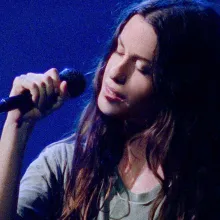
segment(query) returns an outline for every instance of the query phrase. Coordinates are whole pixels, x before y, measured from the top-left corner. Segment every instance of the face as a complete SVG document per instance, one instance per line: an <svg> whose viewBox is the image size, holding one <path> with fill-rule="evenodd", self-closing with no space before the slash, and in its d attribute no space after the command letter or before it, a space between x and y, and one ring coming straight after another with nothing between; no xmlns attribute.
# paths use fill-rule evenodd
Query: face
<svg viewBox="0 0 220 220"><path fill-rule="evenodd" d="M101 90L98 99L98 108L106 115L124 119L135 118L140 118L147 117L152 109L151 97L153 90L151 74L149 70L151 66L157 42L157 37L152 26L140 15L134 15L127 23L124 27L118 38L118 42L117 47L108 60L104 73Z"/></svg>

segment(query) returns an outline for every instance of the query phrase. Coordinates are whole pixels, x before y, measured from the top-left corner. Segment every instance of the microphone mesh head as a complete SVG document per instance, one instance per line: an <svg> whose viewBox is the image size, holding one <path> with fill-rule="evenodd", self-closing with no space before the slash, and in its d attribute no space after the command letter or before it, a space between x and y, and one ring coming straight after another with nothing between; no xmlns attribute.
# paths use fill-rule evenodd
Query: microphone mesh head
<svg viewBox="0 0 220 220"><path fill-rule="evenodd" d="M76 97L80 95L84 92L86 85L86 81L83 75L83 74L78 71L76 71L73 69L67 69L69 68L65 69L61 72L60 72L59 76L61 81L67 81L67 83L68 91L71 97Z"/></svg>

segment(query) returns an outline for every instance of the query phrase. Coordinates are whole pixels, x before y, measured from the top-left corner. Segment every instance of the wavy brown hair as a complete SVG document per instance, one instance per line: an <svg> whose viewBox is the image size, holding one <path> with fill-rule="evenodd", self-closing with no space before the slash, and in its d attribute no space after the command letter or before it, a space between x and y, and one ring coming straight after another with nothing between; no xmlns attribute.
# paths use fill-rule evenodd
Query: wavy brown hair
<svg viewBox="0 0 220 220"><path fill-rule="evenodd" d="M125 125L123 121L104 116L97 107L97 98L101 88L104 70L109 58L117 45L117 39L124 26L133 15L138 14L143 15L148 23L152 25L158 37L158 42L151 71L153 77L154 99L156 108L154 116L148 121L145 129L130 141L137 140L147 145L146 156L149 167L161 183L162 188L154 202L149 219L154 218L156 210L159 210L158 220L187 219L217 219L220 202L219 188L220 182L218 177L220 172L220 142L219 138L220 124L219 107L220 87L219 83L220 47L220 17L210 4L202 1L180 0L154 0L152 1L144 1L128 9L116 31L107 53L98 67L94 81L94 95L83 114L76 134L75 149L72 169L69 175L64 197L64 202L61 219L91 219L97 217L99 211L103 204L99 204L101 195L107 200L114 182L114 170L122 157L124 147L126 140L124 133ZM164 174L163 179L157 172L160 165Z"/></svg>

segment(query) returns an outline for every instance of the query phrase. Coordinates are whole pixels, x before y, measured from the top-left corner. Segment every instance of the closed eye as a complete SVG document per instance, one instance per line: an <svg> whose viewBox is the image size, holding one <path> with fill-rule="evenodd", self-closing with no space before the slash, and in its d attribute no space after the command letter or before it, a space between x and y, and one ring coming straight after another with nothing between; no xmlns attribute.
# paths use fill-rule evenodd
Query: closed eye
<svg viewBox="0 0 220 220"><path fill-rule="evenodd" d="M124 55L125 54L124 50L125 49L121 47L123 46L118 45L115 51L116 53L120 55Z"/></svg>
<svg viewBox="0 0 220 220"><path fill-rule="evenodd" d="M115 52L120 55L124 55L125 54L125 50L124 45L123 45L121 40L120 37L118 39L116 51Z"/></svg>
<svg viewBox="0 0 220 220"><path fill-rule="evenodd" d="M138 69L138 71L145 75L150 75L151 73L151 69L148 65L147 67Z"/></svg>
<svg viewBox="0 0 220 220"><path fill-rule="evenodd" d="M124 55L124 52L117 50L114 52L117 53L119 55Z"/></svg>

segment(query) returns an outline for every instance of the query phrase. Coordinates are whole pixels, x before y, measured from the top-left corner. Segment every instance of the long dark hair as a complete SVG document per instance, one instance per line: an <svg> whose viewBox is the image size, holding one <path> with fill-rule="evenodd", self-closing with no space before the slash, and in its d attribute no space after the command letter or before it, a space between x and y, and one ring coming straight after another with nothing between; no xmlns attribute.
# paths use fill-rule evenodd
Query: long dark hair
<svg viewBox="0 0 220 220"><path fill-rule="evenodd" d="M109 118L101 113L97 106L97 98L100 91L106 63L117 45L117 38L125 25L132 16L136 14L143 15L148 23L152 25L158 37L158 41L152 69L156 114L143 132L134 137L147 145L146 156L149 167L161 183L162 187L152 207L150 218L154 218L156 209L160 209L158 219L162 220L181 219L212 219L219 209L220 199L218 185L220 184L218 176L220 172L219 147L220 115L219 101L220 93L219 77L220 53L220 18L209 3L195 0L154 0L143 2L130 8L124 16L115 33L109 49L98 67L94 81L94 95L83 114L76 134L75 149L73 161L73 167L70 174L64 197L64 204L61 219L90 219L98 215L101 204L99 204L101 194L107 200L114 182L114 169L121 159L126 139L123 132L125 126L123 122L117 119ZM164 174L163 179L157 172L160 165Z"/></svg>

